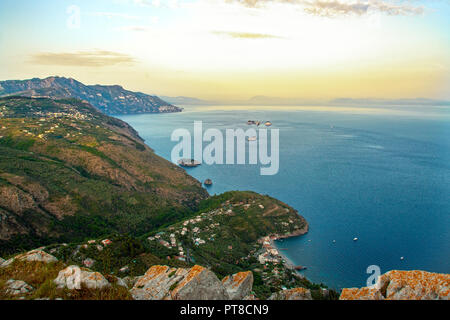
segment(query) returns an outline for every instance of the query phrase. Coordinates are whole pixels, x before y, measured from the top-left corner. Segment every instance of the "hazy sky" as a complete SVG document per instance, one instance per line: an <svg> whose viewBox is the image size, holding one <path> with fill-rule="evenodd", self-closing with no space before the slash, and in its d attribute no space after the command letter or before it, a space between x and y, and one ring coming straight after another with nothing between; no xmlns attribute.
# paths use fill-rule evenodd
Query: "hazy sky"
<svg viewBox="0 0 450 320"><path fill-rule="evenodd" d="M417 98L450 99L450 0L168 0L0 0L0 80L13 79L24 79L54 75L72 77L87 84L119 84L128 89L169 96L191 96L206 99L245 99L260 95L285 98L328 99L343 97L362 98Z"/></svg>

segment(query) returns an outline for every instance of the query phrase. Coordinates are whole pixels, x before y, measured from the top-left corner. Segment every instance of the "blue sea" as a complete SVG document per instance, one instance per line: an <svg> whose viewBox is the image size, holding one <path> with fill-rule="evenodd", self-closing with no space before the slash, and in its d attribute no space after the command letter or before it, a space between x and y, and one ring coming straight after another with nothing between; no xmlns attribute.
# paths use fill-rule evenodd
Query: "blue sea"
<svg viewBox="0 0 450 320"><path fill-rule="evenodd" d="M200 181L211 178L214 185L207 189L211 195L231 190L251 190L278 198L298 210L309 221L310 231L305 235L276 243L293 263L308 267L303 273L308 279L335 288L366 286L368 265L378 265L383 273L393 269L410 270L418 269L435 272L450 273L450 108L425 106L376 107L243 107L199 106L186 108L183 113L132 115L120 117L135 128L157 154L170 160L172 148L178 143L169 139L174 129L183 128L193 131L194 121L203 121L203 128L234 129L239 128L248 129L247 120L270 120L280 133L280 168L278 174L271 176L260 176L260 165L203 165L186 171Z"/></svg>

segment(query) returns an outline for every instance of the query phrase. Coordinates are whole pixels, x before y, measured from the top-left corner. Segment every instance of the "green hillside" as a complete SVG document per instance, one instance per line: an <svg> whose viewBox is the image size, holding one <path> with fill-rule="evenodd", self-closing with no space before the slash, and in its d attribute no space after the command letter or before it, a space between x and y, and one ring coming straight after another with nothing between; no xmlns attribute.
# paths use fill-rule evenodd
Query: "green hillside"
<svg viewBox="0 0 450 320"><path fill-rule="evenodd" d="M157 156L128 124L120 120L104 115L87 103L72 99L53 100L44 98L9 97L0 99L0 252L30 248L36 245L56 241L70 241L88 236L97 236L112 232L143 234L160 226L177 221L196 209L200 200L207 197L207 193L195 179L186 174L184 170Z"/></svg>

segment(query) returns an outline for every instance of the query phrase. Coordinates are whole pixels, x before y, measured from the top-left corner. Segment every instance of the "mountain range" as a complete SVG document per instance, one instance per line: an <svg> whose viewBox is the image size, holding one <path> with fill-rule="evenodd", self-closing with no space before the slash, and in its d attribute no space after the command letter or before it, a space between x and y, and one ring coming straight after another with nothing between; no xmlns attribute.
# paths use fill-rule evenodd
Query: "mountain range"
<svg viewBox="0 0 450 320"><path fill-rule="evenodd" d="M78 81L71 78L59 77L49 77L44 79L35 78L27 80L14 80L0 81L0 96L10 96L14 95L18 96L58 98L75 98L86 101L104 113L109 115L128 114L155 113L182 112L182 108L177 107L167 102L156 96L149 95L142 93L129 91L118 85L107 86L103 85L85 85Z"/></svg>
<svg viewBox="0 0 450 320"><path fill-rule="evenodd" d="M450 101L446 100L431 99L425 98L401 99L388 99L366 98L361 98L357 99L353 98L338 98L330 100L320 100L296 98L286 98L265 96L259 95L261 96L255 96L249 99L235 100L205 100L192 97L187 97L183 96L173 97L164 96L163 99L171 103L183 106L184 105L202 106L206 105L213 106L211 105L248 106L357 106L361 107L368 106L374 107L393 106L450 106Z"/></svg>

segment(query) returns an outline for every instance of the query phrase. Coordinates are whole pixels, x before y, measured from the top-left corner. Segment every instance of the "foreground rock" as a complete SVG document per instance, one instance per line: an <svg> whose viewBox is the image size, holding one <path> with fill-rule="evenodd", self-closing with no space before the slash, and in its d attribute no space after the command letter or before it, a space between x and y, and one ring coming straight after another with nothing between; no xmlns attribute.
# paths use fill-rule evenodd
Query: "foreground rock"
<svg viewBox="0 0 450 320"><path fill-rule="evenodd" d="M15 296L29 293L34 290L34 288L26 283L25 281L11 279L6 282L6 292L7 294Z"/></svg>
<svg viewBox="0 0 450 320"><path fill-rule="evenodd" d="M101 274L97 272L92 272L83 270L79 267L74 265L68 267L65 269L60 271L57 278L54 281L58 289L67 288L70 290L78 290L82 288L93 289L101 290L111 286L105 277Z"/></svg>
<svg viewBox="0 0 450 320"><path fill-rule="evenodd" d="M122 279L129 288L135 287L134 286L135 284L141 277L142 276L134 277L127 276L123 278Z"/></svg>
<svg viewBox="0 0 450 320"><path fill-rule="evenodd" d="M225 277L222 282L231 300L241 300L250 295L252 288L254 279L251 271L246 272L240 272L236 274L229 276Z"/></svg>
<svg viewBox="0 0 450 320"><path fill-rule="evenodd" d="M380 291L376 289L365 287L361 288L347 288L343 289L340 298L340 300L384 300L384 298Z"/></svg>
<svg viewBox="0 0 450 320"><path fill-rule="evenodd" d="M339 300L449 300L450 290L450 274L441 274L422 271L400 271L394 270L380 276L375 286L371 287L343 289Z"/></svg>
<svg viewBox="0 0 450 320"><path fill-rule="evenodd" d="M200 266L195 266L189 269L178 268L171 268L167 266L152 266L143 277L139 278L133 287L130 292L135 300L228 300L229 296L225 288L222 283L212 271Z"/></svg>
<svg viewBox="0 0 450 320"><path fill-rule="evenodd" d="M312 298L310 290L303 288L295 288L293 289L285 290L275 293L270 296L268 300L312 300Z"/></svg>
<svg viewBox="0 0 450 320"><path fill-rule="evenodd" d="M2 267L6 267L13 263L16 260L26 261L33 262L42 262L49 263L58 261L58 259L52 255L49 254L41 250L37 249L36 249L23 254L20 254L2 263L0 263Z"/></svg>
<svg viewBox="0 0 450 320"><path fill-rule="evenodd" d="M119 277L113 276L112 276L115 282L114 282L117 286L121 286L128 289L129 287L129 286L125 280Z"/></svg>

